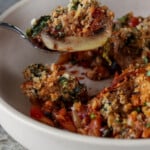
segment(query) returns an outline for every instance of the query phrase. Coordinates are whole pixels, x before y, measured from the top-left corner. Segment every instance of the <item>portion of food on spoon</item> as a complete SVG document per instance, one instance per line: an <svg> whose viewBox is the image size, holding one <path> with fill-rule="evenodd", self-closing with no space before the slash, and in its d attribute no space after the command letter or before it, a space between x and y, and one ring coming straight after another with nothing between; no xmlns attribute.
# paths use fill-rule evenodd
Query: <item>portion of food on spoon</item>
<svg viewBox="0 0 150 150"><path fill-rule="evenodd" d="M106 6L104 6L96 0L71 0L68 5L69 6L65 7L60 6L51 12L51 14L47 16L42 16L40 19L32 21L32 28L27 31L27 34L30 39L37 45L41 47L45 47L51 50L66 51L70 52L77 51L93 50L94 49L103 46L111 35L114 15L112 11Z"/></svg>

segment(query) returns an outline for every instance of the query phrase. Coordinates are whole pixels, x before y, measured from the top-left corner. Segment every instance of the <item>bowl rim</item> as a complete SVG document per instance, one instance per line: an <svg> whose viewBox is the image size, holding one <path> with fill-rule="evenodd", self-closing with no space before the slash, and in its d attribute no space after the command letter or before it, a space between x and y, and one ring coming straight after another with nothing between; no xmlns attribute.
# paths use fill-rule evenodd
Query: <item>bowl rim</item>
<svg viewBox="0 0 150 150"><path fill-rule="evenodd" d="M82 143L87 143L97 145L107 145L111 144L111 146L122 146L126 147L131 146L129 147L134 147L135 145L140 147L144 145L145 146L150 146L150 139L117 139L111 138L95 137L77 134L78 133L72 133L64 130L51 127L35 120L25 115L14 108L10 105L3 99L0 96L0 109L16 120L21 121L21 123L22 123L38 130L45 133L56 136L57 137L62 138L65 140L70 141L74 141ZM14 4L5 11L0 15L0 21L4 20L7 16L8 16L14 11L23 5L28 2L30 2L30 0L21 0ZM3 128L5 129L5 128L2 123Z"/></svg>

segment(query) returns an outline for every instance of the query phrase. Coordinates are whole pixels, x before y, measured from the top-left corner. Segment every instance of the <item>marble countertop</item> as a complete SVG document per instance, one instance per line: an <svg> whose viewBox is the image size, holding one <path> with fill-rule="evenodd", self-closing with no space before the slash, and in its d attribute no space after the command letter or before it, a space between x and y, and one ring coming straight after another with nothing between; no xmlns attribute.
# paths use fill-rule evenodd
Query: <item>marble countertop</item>
<svg viewBox="0 0 150 150"><path fill-rule="evenodd" d="M8 135L4 129L0 126L0 150L27 150L17 142L9 135ZM2 13L8 8L12 5L19 1L20 0L0 0L0 14Z"/></svg>

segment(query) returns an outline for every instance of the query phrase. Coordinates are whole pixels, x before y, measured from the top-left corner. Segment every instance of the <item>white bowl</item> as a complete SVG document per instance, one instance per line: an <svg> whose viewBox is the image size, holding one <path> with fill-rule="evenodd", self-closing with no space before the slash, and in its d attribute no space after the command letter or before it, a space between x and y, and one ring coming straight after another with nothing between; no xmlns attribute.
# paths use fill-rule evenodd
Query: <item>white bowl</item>
<svg viewBox="0 0 150 150"><path fill-rule="evenodd" d="M34 63L52 63L55 59L55 55L51 54L44 53L33 48L28 42L23 40L18 36L12 32L0 28L0 122L3 127L6 131L24 146L31 150L50 150L48 149L57 150L100 150L98 149L105 150L127 150L125 149L132 150L134 149L139 150L148 150L150 146L150 140L120 140L90 137L75 134L57 129L48 126L38 122L30 118L28 114L29 110L29 103L28 101L21 92L20 85L23 81L22 74L23 69L27 66ZM53 1L49 0L22 0L22 1L13 6L0 17L0 20L6 20L4 21L20 26L24 30L30 26L30 22L32 18L37 18L42 15L49 13L52 9L59 5L64 5L68 3L68 0L57 0ZM136 15L146 16L150 14L149 5L150 7L150 0L127 0L123 1L119 0L101 0L102 3L108 5L115 13L117 18L118 17L132 10Z"/></svg>

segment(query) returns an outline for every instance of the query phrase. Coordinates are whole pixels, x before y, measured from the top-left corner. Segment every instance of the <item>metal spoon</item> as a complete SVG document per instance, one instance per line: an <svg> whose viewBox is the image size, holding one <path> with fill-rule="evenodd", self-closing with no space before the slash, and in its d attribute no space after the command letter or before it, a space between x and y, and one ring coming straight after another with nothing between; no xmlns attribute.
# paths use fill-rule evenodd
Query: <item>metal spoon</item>
<svg viewBox="0 0 150 150"><path fill-rule="evenodd" d="M9 23L4 22L0 22L0 27L1 27L12 30L13 31L19 34L21 37L22 38L28 41L32 44L34 48L39 48L34 44L32 42L28 37L24 31L23 31L18 27Z"/></svg>
<svg viewBox="0 0 150 150"><path fill-rule="evenodd" d="M60 52L73 52L82 51L93 50L104 45L107 40L111 35L111 25L107 26L107 28L103 30L99 33L95 35L88 37L79 37L73 36L67 37L62 41L56 40L45 33L41 33L41 37L43 42L45 46L45 48L42 47L42 48L37 45L27 36L25 32L24 32L18 27L14 25L4 22L0 22L0 27L3 27L14 31L19 34L22 38L27 40L32 44L34 48L39 48L48 51L53 52L51 51Z"/></svg>

